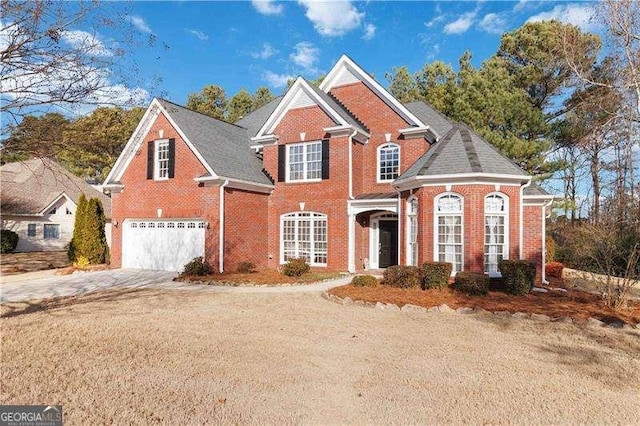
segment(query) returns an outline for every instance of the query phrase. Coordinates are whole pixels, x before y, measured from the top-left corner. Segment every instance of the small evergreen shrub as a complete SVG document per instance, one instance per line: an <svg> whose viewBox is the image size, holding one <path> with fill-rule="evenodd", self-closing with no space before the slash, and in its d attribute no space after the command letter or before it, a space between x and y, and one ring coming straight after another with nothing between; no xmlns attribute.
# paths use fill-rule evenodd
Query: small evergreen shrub
<svg viewBox="0 0 640 426"><path fill-rule="evenodd" d="M209 263L201 257L197 257L193 259L188 263L184 265L184 269L181 275L186 276L204 276L209 275L213 273L213 269Z"/></svg>
<svg viewBox="0 0 640 426"><path fill-rule="evenodd" d="M562 278L562 272L564 268L563 264L559 262L550 262L545 265L545 272L547 276L558 278Z"/></svg>
<svg viewBox="0 0 640 426"><path fill-rule="evenodd" d="M240 273L252 273L256 272L256 268L257 268L255 264L251 262L240 262L237 268L237 272Z"/></svg>
<svg viewBox="0 0 640 426"><path fill-rule="evenodd" d="M456 274L454 288L469 295L474 296L484 295L488 294L490 280L487 275L480 273L465 271L461 271Z"/></svg>
<svg viewBox="0 0 640 426"><path fill-rule="evenodd" d="M370 275L360 275L354 277L351 282L352 285L358 287L375 287L378 285L378 281L374 276Z"/></svg>
<svg viewBox="0 0 640 426"><path fill-rule="evenodd" d="M536 268L533 262L522 260L502 260L499 264L499 269L502 275L504 289L507 293L515 295L525 295L530 291L534 283L536 272Z"/></svg>
<svg viewBox="0 0 640 426"><path fill-rule="evenodd" d="M19 239L18 234L10 230L4 229L0 231L0 253L4 254L9 253L15 250L17 246Z"/></svg>
<svg viewBox="0 0 640 426"><path fill-rule="evenodd" d="M552 236L547 236L545 240L546 253L545 256L545 262L550 263L555 261L556 259L556 245L555 241Z"/></svg>
<svg viewBox="0 0 640 426"><path fill-rule="evenodd" d="M384 273L382 283L384 285L401 288L415 288L421 286L421 277L420 268L413 266L407 266L395 265L387 268Z"/></svg>
<svg viewBox="0 0 640 426"><path fill-rule="evenodd" d="M452 264L447 262L425 262L421 268L421 287L423 290L432 289L442 289L448 286L452 270Z"/></svg>
<svg viewBox="0 0 640 426"><path fill-rule="evenodd" d="M287 276L300 276L310 271L310 267L307 262L305 258L298 258L296 259L291 259L281 267L282 273Z"/></svg>
<svg viewBox="0 0 640 426"><path fill-rule="evenodd" d="M90 263L88 259L84 256L78 256L73 264L76 267L81 268L85 268L90 265Z"/></svg>

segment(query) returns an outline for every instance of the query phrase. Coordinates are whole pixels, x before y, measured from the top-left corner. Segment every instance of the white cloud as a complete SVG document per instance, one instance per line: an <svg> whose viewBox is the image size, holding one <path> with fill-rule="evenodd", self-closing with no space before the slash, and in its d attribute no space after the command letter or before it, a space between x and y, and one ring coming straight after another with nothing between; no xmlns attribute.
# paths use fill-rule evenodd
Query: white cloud
<svg viewBox="0 0 640 426"><path fill-rule="evenodd" d="M274 55L274 54L278 52L270 43L266 42L265 41L261 50L257 52L252 52L251 55L254 59L267 59Z"/></svg>
<svg viewBox="0 0 640 426"><path fill-rule="evenodd" d="M362 38L365 40L370 40L375 36L376 28L373 24L366 24L364 28L364 34Z"/></svg>
<svg viewBox="0 0 640 426"><path fill-rule="evenodd" d="M575 25L584 31L590 31L596 28L598 25L595 19L595 10L592 5L584 4L577 4L573 3L571 4L556 5L552 10L540 13L529 18L526 22L536 22L548 20L554 20Z"/></svg>
<svg viewBox="0 0 640 426"><path fill-rule="evenodd" d="M320 50L311 43L307 42L299 42L294 47L294 52L290 54L290 58L294 63L302 68L308 72L315 73L317 72L315 65L318 60Z"/></svg>
<svg viewBox="0 0 640 426"><path fill-rule="evenodd" d="M255 9L261 14L266 15L281 15L285 7L281 4L275 4L273 0L252 0L252 4Z"/></svg>
<svg viewBox="0 0 640 426"><path fill-rule="evenodd" d="M126 18L129 22L133 24L139 31L146 33L152 33L151 29L143 18L138 16L132 15L128 15Z"/></svg>
<svg viewBox="0 0 640 426"><path fill-rule="evenodd" d="M310 0L300 0L297 2L306 9L306 16L313 24L317 32L324 36L341 36L359 27L365 14L357 10L350 1L343 0L326 2L318 2Z"/></svg>
<svg viewBox="0 0 640 426"><path fill-rule="evenodd" d="M207 41L209 38L209 36L203 32L198 30L185 28L187 29L184 30L193 35L197 38L202 41Z"/></svg>
<svg viewBox="0 0 640 426"><path fill-rule="evenodd" d="M461 34L467 31L472 25L477 14L477 10L473 10L475 11L468 12L461 15L456 20L449 23L445 25L444 30L445 34Z"/></svg>
<svg viewBox="0 0 640 426"><path fill-rule="evenodd" d="M479 24L479 27L486 32L494 34L501 34L505 32L507 28L508 24L505 18L501 14L491 13L487 13L482 19Z"/></svg>
<svg viewBox="0 0 640 426"><path fill-rule="evenodd" d="M97 36L82 30L71 30L65 31L61 34L62 39L75 49L92 55L106 57L113 56L113 53L99 40Z"/></svg>
<svg viewBox="0 0 640 426"><path fill-rule="evenodd" d="M426 28L430 28L437 24L441 22L445 19L445 15L438 15L429 21L425 23Z"/></svg>
<svg viewBox="0 0 640 426"><path fill-rule="evenodd" d="M275 88L281 88L286 86L288 81L289 80L294 78L293 76L286 74L277 74L271 71L267 71L263 73L263 79L270 85Z"/></svg>

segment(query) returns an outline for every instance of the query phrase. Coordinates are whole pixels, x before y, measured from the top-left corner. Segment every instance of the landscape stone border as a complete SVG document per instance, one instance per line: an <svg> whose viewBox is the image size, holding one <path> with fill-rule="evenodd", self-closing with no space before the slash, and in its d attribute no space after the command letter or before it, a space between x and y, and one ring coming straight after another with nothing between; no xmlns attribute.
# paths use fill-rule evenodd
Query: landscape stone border
<svg viewBox="0 0 640 426"><path fill-rule="evenodd" d="M329 301L342 305L367 307L381 310L394 311L431 313L435 312L446 313L452 313L464 315L469 314L491 314L498 317L516 319L527 319L540 322L555 322L567 324L574 324L578 325L583 324L587 327L595 328L600 327L619 329L640 329L640 323L633 325L620 322L606 323L595 318L590 317L586 322L566 316L554 318L541 314L528 314L521 312L512 313L508 311L499 311L491 312L479 307L474 308L466 307L462 307L454 309L445 304L428 308L410 304L404 304L401 308L395 304L387 304L380 302L375 303L358 300L354 300L349 297L341 298L324 290L322 297Z"/></svg>

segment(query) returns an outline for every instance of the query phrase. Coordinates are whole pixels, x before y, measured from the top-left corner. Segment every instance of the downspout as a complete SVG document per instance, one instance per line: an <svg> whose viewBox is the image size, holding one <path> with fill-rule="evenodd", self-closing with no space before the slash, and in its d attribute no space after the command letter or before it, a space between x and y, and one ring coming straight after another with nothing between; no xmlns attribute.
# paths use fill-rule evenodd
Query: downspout
<svg viewBox="0 0 640 426"><path fill-rule="evenodd" d="M402 216L402 205L401 192L398 187L394 187L398 196L398 207L397 205L398 212L397 217L398 215L398 221L397 244L398 250L397 257L398 255L397 264L401 266L401 253L403 252L402 243L402 236L403 232L402 231L403 227ZM405 256L406 258L406 251Z"/></svg>
<svg viewBox="0 0 640 426"><path fill-rule="evenodd" d="M349 146L348 153L348 158L349 164L348 171L349 175L348 190L348 195L350 200L354 200L353 191L353 152L352 154L353 137L357 135L357 129L354 129L353 133L349 135L348 142Z"/></svg>
<svg viewBox="0 0 640 426"><path fill-rule="evenodd" d="M348 231L348 272L355 273L355 215L352 215L350 202L348 201L347 207ZM348 140L348 200L353 200L353 163L352 165L353 157L352 148L353 138L357 133L357 129L354 129L353 133L349 135Z"/></svg>
<svg viewBox="0 0 640 426"><path fill-rule="evenodd" d="M546 213L548 207L553 203L553 198L547 202L547 203L543 205L542 212L542 261L541 276L543 284L547 285L550 283L546 279L546 218L548 217Z"/></svg>
<svg viewBox="0 0 640 426"><path fill-rule="evenodd" d="M222 273L224 272L224 226L225 216L224 212L225 202L224 191L225 187L229 184L229 180L227 179L220 185L219 190L219 272Z"/></svg>
<svg viewBox="0 0 640 426"><path fill-rule="evenodd" d="M523 195L524 197L524 189L528 187L532 184L532 179L530 178L527 183L526 183L521 186L520 197L520 201L519 224L519 259L522 260L523 258L523 254L524 250L523 245L524 238L523 237L523 228L524 230L523 222L524 200Z"/></svg>

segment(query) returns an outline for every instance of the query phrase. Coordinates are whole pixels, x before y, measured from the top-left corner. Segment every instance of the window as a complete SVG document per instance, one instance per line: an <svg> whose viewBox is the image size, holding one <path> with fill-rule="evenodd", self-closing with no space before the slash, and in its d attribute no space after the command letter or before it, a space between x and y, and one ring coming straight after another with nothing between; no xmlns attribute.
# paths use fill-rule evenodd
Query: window
<svg viewBox="0 0 640 426"><path fill-rule="evenodd" d="M155 154L155 178L160 180L169 178L169 140L160 140L156 141Z"/></svg>
<svg viewBox="0 0 640 426"><path fill-rule="evenodd" d="M68 208L66 208L66 215L71 215L73 214L71 210Z"/></svg>
<svg viewBox="0 0 640 426"><path fill-rule="evenodd" d="M281 216L281 263L296 258L304 258L311 266L326 266L327 262L327 216L319 213L297 212Z"/></svg>
<svg viewBox="0 0 640 426"><path fill-rule="evenodd" d="M497 274L499 262L503 259L508 258L508 241L507 237L508 229L508 204L506 196L499 194L489 194L485 199L485 204L484 206L485 214L484 261L484 271L490 275Z"/></svg>
<svg viewBox="0 0 640 426"><path fill-rule="evenodd" d="M418 200L414 197L409 199L407 207L407 265L416 266L418 265L418 246L417 242L418 224Z"/></svg>
<svg viewBox="0 0 640 426"><path fill-rule="evenodd" d="M49 214L52 215L56 214L57 210L57 208L55 207L49 211Z"/></svg>
<svg viewBox="0 0 640 426"><path fill-rule="evenodd" d="M34 223L30 223L29 225L28 223L27 236L30 237L36 237L36 224Z"/></svg>
<svg viewBox="0 0 640 426"><path fill-rule="evenodd" d="M391 181L397 178L399 174L400 164L400 147L395 144L386 144L378 147L378 182L384 182Z"/></svg>
<svg viewBox="0 0 640 426"><path fill-rule="evenodd" d="M321 141L307 143L286 145L287 149L287 181L307 181L320 180L322 177L322 145Z"/></svg>
<svg viewBox="0 0 640 426"><path fill-rule="evenodd" d="M435 202L436 240L436 248L435 252L437 261L453 263L453 274L463 270L463 198L455 194L446 194L436 198Z"/></svg>
<svg viewBox="0 0 640 426"><path fill-rule="evenodd" d="M60 239L60 225L56 224L44 224L44 239Z"/></svg>

